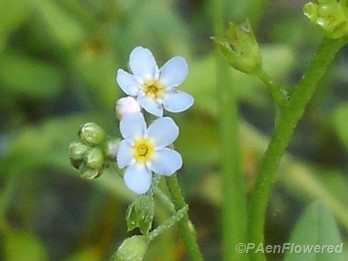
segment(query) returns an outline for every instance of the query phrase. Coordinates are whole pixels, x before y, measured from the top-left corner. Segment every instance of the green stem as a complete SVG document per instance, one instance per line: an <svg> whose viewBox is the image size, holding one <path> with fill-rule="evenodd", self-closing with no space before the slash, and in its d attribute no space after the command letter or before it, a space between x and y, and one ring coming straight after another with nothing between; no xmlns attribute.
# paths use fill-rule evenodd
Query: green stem
<svg viewBox="0 0 348 261"><path fill-rule="evenodd" d="M258 74L257 72L257 77L262 81L263 81L271 93L273 101L275 104L277 109L281 111L284 109L287 104L287 96L285 90L282 89L274 83L269 75L263 70L261 70Z"/></svg>
<svg viewBox="0 0 348 261"><path fill-rule="evenodd" d="M149 239L151 241L157 237L162 234L178 222L186 215L187 215L188 208L187 204L186 206L179 210L172 216L168 219L162 224L155 229L150 232L147 236Z"/></svg>
<svg viewBox="0 0 348 261"><path fill-rule="evenodd" d="M318 83L324 74L327 68L333 60L335 54L344 45L344 40L332 40L324 38L321 43L314 58L304 74L298 85L294 89L289 101L289 103L277 125L268 147L265 153L250 201L248 230L249 242L257 244L263 243L264 233L264 222L267 204L272 184L275 178L277 168L279 164L281 157L284 152L296 125L303 113L306 105L314 92ZM265 260L264 253L255 253L251 252L250 256L252 260Z"/></svg>
<svg viewBox="0 0 348 261"><path fill-rule="evenodd" d="M178 223L179 229L181 236L186 248L188 256L191 261L199 261L203 260L202 256L197 243L195 230L192 224L189 219L187 211L186 211L181 219ZM166 181L176 212L177 212L185 208L187 205L181 191L177 178L176 174L166 177Z"/></svg>
<svg viewBox="0 0 348 261"><path fill-rule="evenodd" d="M222 204L221 206L222 224L221 230L222 234L223 261L243 260L247 257L233 250L238 243L245 242L246 236L247 215L246 212L246 196L244 184L244 180L241 163L241 153L239 140L239 130L238 107L237 97L232 85L230 69L222 58L221 54L217 52L216 57L217 93L219 116L219 125L221 172L221 182ZM213 18L216 35L221 35L224 29L223 4L223 0L216 0L214 3L214 16Z"/></svg>

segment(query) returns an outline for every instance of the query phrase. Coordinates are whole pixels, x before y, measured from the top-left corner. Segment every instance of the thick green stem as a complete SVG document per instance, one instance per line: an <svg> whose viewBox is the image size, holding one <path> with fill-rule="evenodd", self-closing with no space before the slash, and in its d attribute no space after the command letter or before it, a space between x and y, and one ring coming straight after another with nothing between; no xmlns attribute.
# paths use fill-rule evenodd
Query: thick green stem
<svg viewBox="0 0 348 261"><path fill-rule="evenodd" d="M202 256L199 249L196 239L196 233L194 228L192 224L189 219L187 211L186 211L181 219L178 223L179 229L181 236L186 248L188 257L192 261L199 261L203 260ZM180 186L179 186L176 174L166 177L166 181L169 191L170 192L175 209L177 212L187 207L187 205L181 192Z"/></svg>
<svg viewBox="0 0 348 261"><path fill-rule="evenodd" d="M281 157L289 142L295 127L303 113L306 105L314 92L318 83L333 59L335 54L344 44L344 40L332 40L324 38L321 43L314 58L304 74L298 85L294 89L289 101L289 103L277 125L268 147L265 153L250 201L248 230L249 242L257 245L263 243L264 233L264 223L267 204L271 189ZM254 260L265 260L264 254L251 252L250 257Z"/></svg>
<svg viewBox="0 0 348 261"><path fill-rule="evenodd" d="M247 222L246 207L246 196L242 169L241 164L241 155L239 133L238 105L235 91L231 79L230 69L222 57L220 53L216 53L216 61L217 93L219 116L219 130L221 161L221 190L222 198L221 213L222 217L221 224L223 254L223 261L244 260L246 256L235 251L235 246L239 243L245 242L246 238L246 226ZM224 9L222 0L216 0L214 3L213 18L216 35L222 35L224 28L224 24L223 11Z"/></svg>

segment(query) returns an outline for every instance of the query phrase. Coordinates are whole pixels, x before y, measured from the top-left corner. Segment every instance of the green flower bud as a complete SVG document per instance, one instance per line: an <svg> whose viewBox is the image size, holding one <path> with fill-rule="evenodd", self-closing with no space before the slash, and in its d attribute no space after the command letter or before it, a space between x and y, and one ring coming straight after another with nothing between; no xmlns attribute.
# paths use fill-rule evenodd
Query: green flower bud
<svg viewBox="0 0 348 261"><path fill-rule="evenodd" d="M78 169L80 166L84 158L86 151L87 153L88 148L87 146L79 142L72 142L69 147L68 152L68 153L72 166Z"/></svg>
<svg viewBox="0 0 348 261"><path fill-rule="evenodd" d="M125 239L121 245L118 249L113 258L114 261L139 261L143 260L143 258L147 250L149 243L149 241L147 237L143 236L132 236L132 237Z"/></svg>
<svg viewBox="0 0 348 261"><path fill-rule="evenodd" d="M94 169L90 168L84 164L82 164L80 168L80 176L85 179L93 179L97 178L102 175L103 170L102 168L100 169Z"/></svg>
<svg viewBox="0 0 348 261"><path fill-rule="evenodd" d="M91 168L92 169L98 170L102 168L104 164L104 156L103 152L101 148L92 148L86 152L84 160L87 167Z"/></svg>
<svg viewBox="0 0 348 261"><path fill-rule="evenodd" d="M106 139L106 136L104 130L94 122L90 122L85 124L84 124L79 131L79 136L82 142L91 145L91 146L100 145L104 143Z"/></svg>
<svg viewBox="0 0 348 261"><path fill-rule="evenodd" d="M253 74L257 74L261 69L261 58L258 43L257 43L250 25L249 21L245 21L245 22L239 25L233 24L235 23L230 23L227 29L223 38L217 37L213 37L214 42L218 46L229 63L235 69L245 73Z"/></svg>
<svg viewBox="0 0 348 261"><path fill-rule="evenodd" d="M319 0L317 4L311 3L307 3L304 7L304 14L315 24L319 27L328 38L337 39L343 37L348 34L347 11L347 5L346 1L342 1L338 2L335 0Z"/></svg>

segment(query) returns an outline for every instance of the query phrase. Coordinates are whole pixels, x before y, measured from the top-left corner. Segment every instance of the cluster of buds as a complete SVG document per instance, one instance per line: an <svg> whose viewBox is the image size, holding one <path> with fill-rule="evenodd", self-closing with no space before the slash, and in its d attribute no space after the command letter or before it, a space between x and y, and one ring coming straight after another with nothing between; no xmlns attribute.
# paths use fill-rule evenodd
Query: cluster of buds
<svg viewBox="0 0 348 261"><path fill-rule="evenodd" d="M102 174L105 163L105 157L107 149L106 142L106 136L104 130L94 122L90 122L83 125L80 129L78 133L80 141L76 141L71 143L69 147L69 156L72 166L79 170L81 177L88 179L93 179L98 177Z"/></svg>

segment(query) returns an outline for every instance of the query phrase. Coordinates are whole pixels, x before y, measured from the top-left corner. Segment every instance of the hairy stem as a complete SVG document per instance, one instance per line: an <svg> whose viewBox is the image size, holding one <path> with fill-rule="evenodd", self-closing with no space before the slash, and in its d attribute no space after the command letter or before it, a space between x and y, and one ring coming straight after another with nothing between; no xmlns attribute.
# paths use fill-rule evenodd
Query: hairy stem
<svg viewBox="0 0 348 261"><path fill-rule="evenodd" d="M332 61L336 52L344 45L344 40L332 40L324 38L321 43L314 58L305 72L298 85L294 89L290 98L289 103L281 117L276 127L267 150L266 150L250 201L248 229L249 242L255 243L257 245L263 242L264 236L264 223L268 199L280 160L288 144L293 133L294 129L303 113L306 105L314 92L318 83L324 74L326 70ZM265 260L264 253L251 253L251 260Z"/></svg>
<svg viewBox="0 0 348 261"><path fill-rule="evenodd" d="M197 243L196 238L196 233L194 228L192 224L189 219L187 211L182 215L183 216L178 223L180 233L183 241L186 248L189 259L193 261L199 261L203 260L202 256ZM186 208L187 205L181 191L177 178L176 174L166 177L166 181L176 212Z"/></svg>

